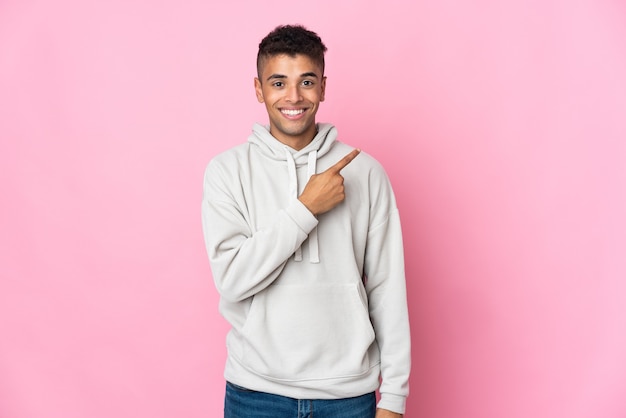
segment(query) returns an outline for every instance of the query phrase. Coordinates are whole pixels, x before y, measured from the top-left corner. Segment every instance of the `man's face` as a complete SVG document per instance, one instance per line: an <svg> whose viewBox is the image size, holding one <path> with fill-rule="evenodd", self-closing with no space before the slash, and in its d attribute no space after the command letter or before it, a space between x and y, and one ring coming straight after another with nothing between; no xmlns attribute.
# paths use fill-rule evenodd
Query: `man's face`
<svg viewBox="0 0 626 418"><path fill-rule="evenodd" d="M295 149L301 149L312 140L316 133L315 116L320 103L324 100L326 78L322 74L322 69L307 56L298 54L294 58L287 55L278 55L265 59L261 71L260 78L255 78L255 88L258 101L265 104L270 122L270 133L281 142L290 146Z"/></svg>

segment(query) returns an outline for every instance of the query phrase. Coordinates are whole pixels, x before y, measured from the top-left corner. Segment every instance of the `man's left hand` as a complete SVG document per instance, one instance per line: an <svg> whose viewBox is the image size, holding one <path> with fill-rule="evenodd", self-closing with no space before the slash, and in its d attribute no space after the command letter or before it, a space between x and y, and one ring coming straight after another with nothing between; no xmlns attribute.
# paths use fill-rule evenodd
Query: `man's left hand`
<svg viewBox="0 0 626 418"><path fill-rule="evenodd" d="M382 409L377 409L376 415L375 418L401 418L404 416L401 414L395 413L388 410Z"/></svg>

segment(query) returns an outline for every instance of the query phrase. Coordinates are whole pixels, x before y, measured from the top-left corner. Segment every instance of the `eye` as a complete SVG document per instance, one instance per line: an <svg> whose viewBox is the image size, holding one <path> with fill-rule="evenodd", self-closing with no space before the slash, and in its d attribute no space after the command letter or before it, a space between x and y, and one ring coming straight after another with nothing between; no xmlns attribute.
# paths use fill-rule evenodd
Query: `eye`
<svg viewBox="0 0 626 418"><path fill-rule="evenodd" d="M280 81L275 81L277 82L272 83L272 86L279 88L284 86L284 83Z"/></svg>
<svg viewBox="0 0 626 418"><path fill-rule="evenodd" d="M310 80L305 80L301 83L305 86L313 86L314 84L314 82Z"/></svg>

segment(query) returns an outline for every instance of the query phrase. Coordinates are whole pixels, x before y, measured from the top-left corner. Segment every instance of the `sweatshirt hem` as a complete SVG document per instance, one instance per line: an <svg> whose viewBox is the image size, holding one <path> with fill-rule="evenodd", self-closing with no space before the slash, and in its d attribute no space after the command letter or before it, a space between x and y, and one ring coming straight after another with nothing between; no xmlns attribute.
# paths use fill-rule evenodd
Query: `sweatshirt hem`
<svg viewBox="0 0 626 418"><path fill-rule="evenodd" d="M256 373L244 365L231 355L228 355L224 376L226 380L249 389L299 399L338 399L359 396L376 390L379 386L380 364L376 363L364 372L360 374L323 378L312 378L304 380L289 379L278 379Z"/></svg>

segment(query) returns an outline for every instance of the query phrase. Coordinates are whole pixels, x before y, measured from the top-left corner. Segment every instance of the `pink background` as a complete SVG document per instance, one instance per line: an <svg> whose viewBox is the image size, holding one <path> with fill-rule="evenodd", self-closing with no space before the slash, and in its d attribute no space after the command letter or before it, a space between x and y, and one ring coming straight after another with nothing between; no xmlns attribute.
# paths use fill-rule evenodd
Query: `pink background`
<svg viewBox="0 0 626 418"><path fill-rule="evenodd" d="M407 417L441 418L623 418L626 414L626 35L626 4L612 0L408 1L354 1L278 2L4 0L0 2L0 279L0 416L4 418L193 418L221 416L226 323L220 316L201 233L200 205L203 168L213 155L245 140L254 121L266 122L264 107L256 102L253 89L254 62L258 41L278 23L303 23L319 33L328 45L327 96L318 120L335 122L343 140L376 156L386 167L396 191L405 235L414 363Z"/></svg>

